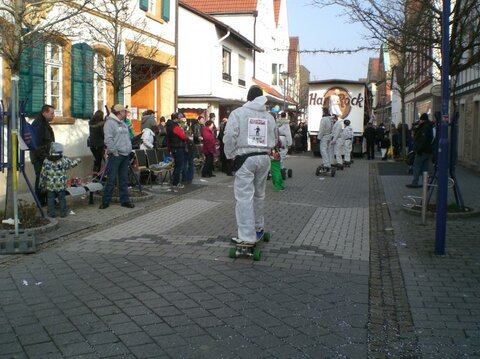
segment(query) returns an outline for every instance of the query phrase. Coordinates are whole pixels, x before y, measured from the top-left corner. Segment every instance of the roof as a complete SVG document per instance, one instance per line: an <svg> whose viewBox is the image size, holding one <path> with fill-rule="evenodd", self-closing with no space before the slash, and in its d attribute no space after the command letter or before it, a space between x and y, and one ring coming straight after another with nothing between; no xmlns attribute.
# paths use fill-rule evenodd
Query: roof
<svg viewBox="0 0 480 359"><path fill-rule="evenodd" d="M273 0L274 11L274 15L275 23L277 26L279 21L279 16L281 4L281 0Z"/></svg>
<svg viewBox="0 0 480 359"><path fill-rule="evenodd" d="M207 14L199 10L198 9L187 4L187 1L179 1L179 6L180 6L213 23L214 23L217 28L223 29L226 33L230 32L230 35L238 41L259 52L263 52L263 50L238 32L219 20L210 15Z"/></svg>
<svg viewBox="0 0 480 359"><path fill-rule="evenodd" d="M257 0L183 0L183 2L189 5L194 7L199 10L206 13L221 13L248 12L252 12L257 10Z"/></svg>
<svg viewBox="0 0 480 359"><path fill-rule="evenodd" d="M256 85L260 86L265 93L276 97L282 99L283 97L283 95L281 94L271 86L254 78L253 81Z"/></svg>

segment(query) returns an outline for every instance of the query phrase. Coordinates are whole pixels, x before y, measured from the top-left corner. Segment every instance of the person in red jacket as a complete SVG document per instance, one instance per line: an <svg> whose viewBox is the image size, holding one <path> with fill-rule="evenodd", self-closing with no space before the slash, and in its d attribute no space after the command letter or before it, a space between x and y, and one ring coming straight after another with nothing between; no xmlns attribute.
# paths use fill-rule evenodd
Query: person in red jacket
<svg viewBox="0 0 480 359"><path fill-rule="evenodd" d="M215 136L213 131L214 123L212 120L207 120L204 126L201 130L201 135L203 138L203 147L202 151L205 156L205 162L202 171L202 177L208 177L206 178L215 177L213 170L213 164L215 149Z"/></svg>
<svg viewBox="0 0 480 359"><path fill-rule="evenodd" d="M185 145L186 147L187 136L179 125L179 118L177 113L173 113L171 116L171 120L168 121L166 125L167 139L167 147L171 154L174 160L174 169L172 177L172 189L175 193L179 188L183 188L185 186L183 184L179 183L185 160Z"/></svg>

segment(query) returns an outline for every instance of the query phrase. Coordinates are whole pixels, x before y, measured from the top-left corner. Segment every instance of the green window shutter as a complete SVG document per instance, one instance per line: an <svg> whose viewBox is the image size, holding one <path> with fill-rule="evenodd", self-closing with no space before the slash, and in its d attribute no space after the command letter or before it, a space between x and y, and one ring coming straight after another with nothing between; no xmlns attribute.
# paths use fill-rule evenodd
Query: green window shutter
<svg viewBox="0 0 480 359"><path fill-rule="evenodd" d="M72 46L71 54L72 54L71 82L72 86L71 93L71 112L73 117L84 118L89 118L93 113L93 50L87 43L77 43Z"/></svg>
<svg viewBox="0 0 480 359"><path fill-rule="evenodd" d="M117 55L116 68L116 75L120 82L121 82L120 87L115 97L116 99L115 103L124 104L124 82L123 84L124 78L124 72L125 74L124 68L125 64L124 63L124 55Z"/></svg>
<svg viewBox="0 0 480 359"><path fill-rule="evenodd" d="M24 48L21 54L20 62L19 81L19 101L26 101L24 110L27 112L31 111L31 80L30 75L31 53L31 48Z"/></svg>
<svg viewBox="0 0 480 359"><path fill-rule="evenodd" d="M31 116L39 112L45 102L44 81L44 74L45 68L44 64L45 60L44 44L42 43L33 47L23 49L21 56L20 68L19 96L21 101L26 100L25 112L27 116Z"/></svg>
<svg viewBox="0 0 480 359"><path fill-rule="evenodd" d="M139 3L139 5L140 9L144 11L148 11L148 0L140 0Z"/></svg>
<svg viewBox="0 0 480 359"><path fill-rule="evenodd" d="M168 21L170 20L170 0L162 0L162 4L161 15L163 20Z"/></svg>

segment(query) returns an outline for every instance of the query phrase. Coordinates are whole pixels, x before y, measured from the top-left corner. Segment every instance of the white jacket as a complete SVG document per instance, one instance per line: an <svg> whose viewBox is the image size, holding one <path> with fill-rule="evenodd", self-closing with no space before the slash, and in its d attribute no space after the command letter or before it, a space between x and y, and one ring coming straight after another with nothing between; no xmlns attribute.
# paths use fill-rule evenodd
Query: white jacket
<svg viewBox="0 0 480 359"><path fill-rule="evenodd" d="M140 149L146 150L144 149L150 149L154 147L154 132L149 128L144 128L142 132L142 137L141 135L142 142L140 146Z"/></svg>
<svg viewBox="0 0 480 359"><path fill-rule="evenodd" d="M344 128L342 132L342 138L344 141L347 140L353 140L353 130L351 126L349 125Z"/></svg>
<svg viewBox="0 0 480 359"><path fill-rule="evenodd" d="M325 116L321 118L320 125L317 137L318 139L322 139L323 136L330 135L332 132L332 126L333 128L332 120L332 116Z"/></svg>
<svg viewBox="0 0 480 359"><path fill-rule="evenodd" d="M278 132L279 138L282 144L282 148L286 148L292 145L292 139L291 132L288 120L278 120L277 122Z"/></svg>
<svg viewBox="0 0 480 359"><path fill-rule="evenodd" d="M265 106L267 99L264 95L246 103L241 107L234 110L230 115L227 123L225 127L225 133L223 138L225 155L229 160L238 155L255 152L269 152L277 144L276 126L274 118L267 112ZM259 126L253 125L257 119L260 124Z"/></svg>

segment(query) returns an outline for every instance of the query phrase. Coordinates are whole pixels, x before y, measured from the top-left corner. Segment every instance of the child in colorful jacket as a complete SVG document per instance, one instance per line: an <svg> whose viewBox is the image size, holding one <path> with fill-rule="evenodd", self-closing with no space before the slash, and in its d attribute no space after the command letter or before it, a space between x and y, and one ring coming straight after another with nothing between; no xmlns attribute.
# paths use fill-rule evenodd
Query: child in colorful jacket
<svg viewBox="0 0 480 359"><path fill-rule="evenodd" d="M82 161L80 159L72 160L63 155L63 145L56 143L52 143L50 154L46 159L43 164L40 177L40 188L47 191L47 212L49 217L55 217L55 198L58 198L60 205L60 214L62 218L66 216L66 202L65 197L67 177L67 170L75 166Z"/></svg>

